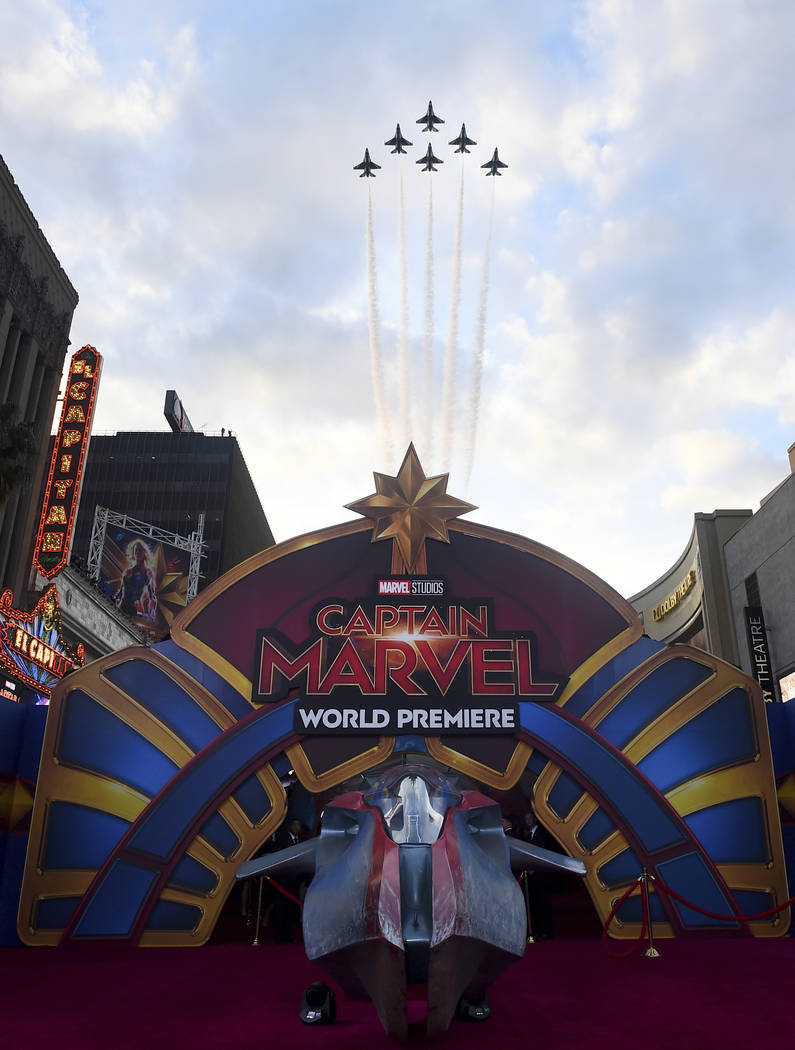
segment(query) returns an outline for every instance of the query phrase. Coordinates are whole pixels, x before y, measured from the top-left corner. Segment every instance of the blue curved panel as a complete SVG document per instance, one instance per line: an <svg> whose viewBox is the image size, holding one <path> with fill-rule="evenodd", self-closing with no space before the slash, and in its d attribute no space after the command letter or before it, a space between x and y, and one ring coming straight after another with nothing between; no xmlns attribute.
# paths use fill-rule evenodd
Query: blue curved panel
<svg viewBox="0 0 795 1050"><path fill-rule="evenodd" d="M35 922L37 927L46 930L61 930L67 925L82 898L77 896L70 897L44 898L39 900L36 905Z"/></svg>
<svg viewBox="0 0 795 1050"><path fill-rule="evenodd" d="M531 755L526 768L534 775L534 779L537 778L550 761L550 759L538 749L534 749Z"/></svg>
<svg viewBox="0 0 795 1050"><path fill-rule="evenodd" d="M196 753L221 733L221 729L199 705L172 679L162 671L147 661L133 659L106 670L102 675L123 690L143 707L151 712L187 744Z"/></svg>
<svg viewBox="0 0 795 1050"><path fill-rule="evenodd" d="M743 689L737 688L732 690L667 738L638 763L638 768L665 794L684 782L712 770L752 760L757 752L757 747L748 695Z"/></svg>
<svg viewBox="0 0 795 1050"><path fill-rule="evenodd" d="M681 658L668 661L655 669L622 699L620 703L596 725L598 733L621 750L656 718L693 689L714 674L712 669L692 660Z"/></svg>
<svg viewBox="0 0 795 1050"><path fill-rule="evenodd" d="M97 891L90 897L86 908L77 923L73 937L120 937L129 935L138 913L141 901L153 884L157 875L156 871L135 866L126 861L117 859L112 864L102 879Z"/></svg>
<svg viewBox="0 0 795 1050"><path fill-rule="evenodd" d="M173 888L185 890L203 894L210 894L216 887L219 880L217 873L187 854L185 854L175 868L169 886Z"/></svg>
<svg viewBox="0 0 795 1050"><path fill-rule="evenodd" d="M581 718L622 678L663 648L661 644L643 635L639 640L621 652L593 674L567 701L564 708L568 713Z"/></svg>
<svg viewBox="0 0 795 1050"><path fill-rule="evenodd" d="M695 812L684 819L711 858L716 863L766 863L771 859L765 831L765 824L762 800L755 796L726 801Z"/></svg>
<svg viewBox="0 0 795 1050"><path fill-rule="evenodd" d="M562 754L593 784L629 827L633 828L642 847L649 853L686 841L683 831L669 812L665 804L649 786L626 759L622 760L584 728L566 719L559 709L544 704L519 703L521 727Z"/></svg>
<svg viewBox="0 0 795 1050"><path fill-rule="evenodd" d="M202 826L199 832L220 855L226 859L230 858L240 846L240 839L220 814L216 811Z"/></svg>
<svg viewBox="0 0 795 1050"><path fill-rule="evenodd" d="M189 825L236 773L253 759L259 751L264 751L275 741L292 733L294 707L297 700L274 709L263 709L254 720L242 723L225 732L208 755L201 755L182 771L169 790L139 821L129 843L131 847L161 859L167 858Z"/></svg>
<svg viewBox="0 0 795 1050"><path fill-rule="evenodd" d="M48 807L48 814L44 855L44 867L48 869L68 869L96 871L100 868L130 826L130 822L105 811L70 802L54 800Z"/></svg>
<svg viewBox="0 0 795 1050"><path fill-rule="evenodd" d="M56 753L59 762L105 775L150 796L154 796L177 771L179 767L140 734L82 691L74 689L66 697L61 736Z"/></svg>
<svg viewBox="0 0 795 1050"><path fill-rule="evenodd" d="M703 908L716 914L729 915L734 913L733 907L720 888L704 860L697 852L690 852L660 863L658 869L660 876L666 885L686 899L696 902ZM695 928L707 926L726 927L736 927L738 923L712 919L672 899L673 904L685 928Z"/></svg>
<svg viewBox="0 0 795 1050"><path fill-rule="evenodd" d="M230 684L201 660L179 647L170 638L152 647L158 652L182 669L207 689L209 693L219 700L236 719L240 719L251 713L252 707Z"/></svg>
<svg viewBox="0 0 795 1050"><path fill-rule="evenodd" d="M272 808L270 800L262 784L255 775L245 780L235 792L233 796L235 800L241 807L252 824L256 825L263 821Z"/></svg>
<svg viewBox="0 0 795 1050"><path fill-rule="evenodd" d="M617 916L623 923L640 923L642 919L642 900L639 889L636 894L629 897L618 910ZM655 892L649 892L649 909L652 922L665 922L669 921L661 901Z"/></svg>
<svg viewBox="0 0 795 1050"><path fill-rule="evenodd" d="M616 887L626 885L635 879L641 874L642 866L634 852L630 849L626 849L598 869L598 877L608 887Z"/></svg>
<svg viewBox="0 0 795 1050"><path fill-rule="evenodd" d="M775 906L773 895L766 891L756 890L738 890L733 891L736 900L739 908L743 915L754 915L768 910Z"/></svg>
<svg viewBox="0 0 795 1050"><path fill-rule="evenodd" d="M548 796L548 803L553 812L562 819L566 818L575 804L584 793L581 785L568 774L563 772L558 777Z"/></svg>
<svg viewBox="0 0 795 1050"><path fill-rule="evenodd" d="M75 937L129 936L137 918L146 903L163 864L167 863L198 816L227 797L224 788L238 772L265 754L281 740L291 736L296 700L276 708L262 708L247 720L230 728L211 746L209 754L201 754L188 764L139 818L132 833L122 843L86 904L71 935ZM122 849L149 855L150 868L144 869L125 860ZM205 824L202 835L213 820L223 820L216 811Z"/></svg>
<svg viewBox="0 0 795 1050"><path fill-rule="evenodd" d="M605 811L600 806L588 819L578 834L577 837L584 848L589 851L593 851L611 834L616 830L616 825Z"/></svg>
<svg viewBox="0 0 795 1050"><path fill-rule="evenodd" d="M162 930L172 930L189 931L196 928L202 917L202 912L200 908L182 902L166 900L159 900L153 909L147 925L147 930L155 931Z"/></svg>

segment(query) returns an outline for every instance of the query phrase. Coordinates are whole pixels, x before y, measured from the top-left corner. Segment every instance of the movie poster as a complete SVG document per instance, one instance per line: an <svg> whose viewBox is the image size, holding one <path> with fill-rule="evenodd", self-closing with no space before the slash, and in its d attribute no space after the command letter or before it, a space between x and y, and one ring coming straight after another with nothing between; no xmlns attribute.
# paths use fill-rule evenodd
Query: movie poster
<svg viewBox="0 0 795 1050"><path fill-rule="evenodd" d="M190 559L190 552L126 528L108 524L101 557L99 583L108 598L140 627L157 638L165 637L177 612L186 605Z"/></svg>

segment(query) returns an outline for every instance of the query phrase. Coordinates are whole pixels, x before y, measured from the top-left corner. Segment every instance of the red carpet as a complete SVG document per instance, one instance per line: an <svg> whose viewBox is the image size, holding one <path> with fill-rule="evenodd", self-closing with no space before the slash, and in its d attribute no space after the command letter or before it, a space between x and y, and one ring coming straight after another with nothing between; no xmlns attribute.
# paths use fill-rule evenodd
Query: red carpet
<svg viewBox="0 0 795 1050"><path fill-rule="evenodd" d="M329 1028L306 1028L297 1018L303 988L323 975L307 961L301 945L218 943L195 949L119 949L85 946L68 949L0 949L0 1044L4 1050L167 1050L230 1050L308 1048L320 1050L379 1050L394 1046L384 1035L371 1004L338 1000L339 1023ZM792 992L795 975L795 941L787 938L767 941L709 939L661 943L662 958L616 960L607 956L597 938L564 938L528 946L527 955L492 987L492 1018L484 1024L456 1024L431 1045L413 1030L412 1045L471 1050L506 1048L565 1048L663 1050L710 1048L753 1050L790 1047L795 1036L795 1011Z"/></svg>

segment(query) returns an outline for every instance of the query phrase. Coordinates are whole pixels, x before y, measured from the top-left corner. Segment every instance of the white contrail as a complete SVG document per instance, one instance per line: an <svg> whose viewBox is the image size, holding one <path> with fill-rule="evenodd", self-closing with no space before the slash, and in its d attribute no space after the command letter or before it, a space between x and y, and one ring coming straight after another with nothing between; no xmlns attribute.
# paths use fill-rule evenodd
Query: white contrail
<svg viewBox="0 0 795 1050"><path fill-rule="evenodd" d="M487 237L483 259L482 283L480 290L471 375L471 417L472 423L467 458L465 485L468 487L473 466L479 421L482 377L484 356L487 304L489 285L490 259L493 223L495 194L493 186Z"/></svg>
<svg viewBox="0 0 795 1050"><path fill-rule="evenodd" d="M411 374L408 294L403 179L401 170L399 188L399 231L400 307L399 351L402 441L402 447L407 448L411 439L411 417L410 396Z"/></svg>
<svg viewBox="0 0 795 1050"><path fill-rule="evenodd" d="M460 184L451 281L450 311L445 361L443 404L443 460L442 469L449 469L453 442L453 418L455 398L457 359L458 329L461 287L461 253L464 177L462 165Z"/></svg>
<svg viewBox="0 0 795 1050"><path fill-rule="evenodd" d="M368 185L367 240L368 295L368 319L371 366L375 404L380 428L383 461L391 464L393 457L392 440L385 405L383 363L381 350L380 319L376 262L374 242L371 192Z"/></svg>
<svg viewBox="0 0 795 1050"><path fill-rule="evenodd" d="M433 414L432 395L433 372L434 312L434 265L432 232L433 234L433 212L432 179L428 178L429 187L427 224L425 282L425 307L423 353L424 375L424 390L423 407L425 443L424 455L430 463L433 457Z"/></svg>

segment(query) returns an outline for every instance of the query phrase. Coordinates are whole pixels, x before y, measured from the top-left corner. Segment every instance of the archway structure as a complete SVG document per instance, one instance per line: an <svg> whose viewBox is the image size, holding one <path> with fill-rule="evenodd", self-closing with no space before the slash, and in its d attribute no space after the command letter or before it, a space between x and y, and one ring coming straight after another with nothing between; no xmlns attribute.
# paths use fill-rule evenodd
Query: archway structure
<svg viewBox="0 0 795 1050"><path fill-rule="evenodd" d="M252 855L284 818L287 803L280 779L291 768L309 792L326 791L405 749L418 750L498 791L531 780L538 816L569 854L586 862L588 889L601 919L644 867L699 907L730 916L760 912L788 899L765 714L757 686L734 667L686 645L663 646L646 638L634 609L605 583L569 559L531 540L456 518L470 507L446 495L446 475L426 479L411 447L396 478L376 474L377 493L351 506L368 517L292 539L260 553L212 584L175 619L170 638L155 647L123 649L70 676L54 692L47 726L19 913L19 936L30 945L110 938L141 944L198 944L209 938L240 863ZM656 933L667 936L702 931L745 932L742 922L714 920L651 894ZM634 897L618 913L618 936L636 936L641 916ZM789 928L789 913L750 924L757 936L779 936Z"/></svg>

